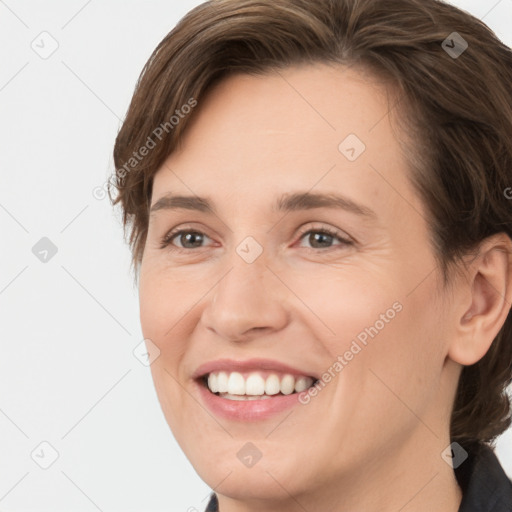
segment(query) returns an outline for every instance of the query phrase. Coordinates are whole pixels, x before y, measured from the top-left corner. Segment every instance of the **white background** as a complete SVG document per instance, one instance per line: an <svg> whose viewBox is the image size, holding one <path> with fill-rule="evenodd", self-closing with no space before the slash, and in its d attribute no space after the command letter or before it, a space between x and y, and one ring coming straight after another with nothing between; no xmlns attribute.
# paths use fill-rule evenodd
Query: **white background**
<svg viewBox="0 0 512 512"><path fill-rule="evenodd" d="M188 511L204 509L210 489L201 481L175 442L161 412L148 369L131 352L141 341L137 294L129 270L129 250L123 239L119 215L113 212L108 198L96 199L91 192L113 172L112 147L140 71L156 45L197 1L58 0L44 2L0 0L0 30L4 43L0 47L0 178L0 223L2 242L0 261L0 510L7 512L34 511ZM460 0L452 2L484 20L507 45L512 46L512 0ZM30 456L43 440L49 442L59 454L58 460L45 471ZM30 45L45 30L59 43L57 51L43 60ZM42 237L48 237L59 250L46 264L38 261L31 249ZM506 471L512 476L512 430L499 440L497 453ZM51 449L36 450L42 463L51 456ZM52 39L45 39L45 48L51 48Z"/></svg>

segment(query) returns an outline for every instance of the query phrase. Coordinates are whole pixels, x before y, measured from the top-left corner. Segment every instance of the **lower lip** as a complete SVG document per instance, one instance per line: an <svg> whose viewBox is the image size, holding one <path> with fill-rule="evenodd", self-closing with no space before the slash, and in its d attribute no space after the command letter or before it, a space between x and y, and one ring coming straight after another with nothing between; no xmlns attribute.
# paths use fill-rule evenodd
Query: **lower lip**
<svg viewBox="0 0 512 512"><path fill-rule="evenodd" d="M202 399L206 406L215 414L221 417L232 420L247 421L263 420L292 407L299 404L299 393L293 393L289 395L280 395L269 399L253 400L230 400L211 393L207 387L196 381Z"/></svg>

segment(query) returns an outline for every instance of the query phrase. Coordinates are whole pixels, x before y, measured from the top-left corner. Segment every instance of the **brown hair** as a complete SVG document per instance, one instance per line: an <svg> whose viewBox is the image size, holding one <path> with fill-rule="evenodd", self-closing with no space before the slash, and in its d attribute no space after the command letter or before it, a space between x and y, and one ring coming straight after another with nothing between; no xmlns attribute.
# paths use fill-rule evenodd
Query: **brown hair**
<svg viewBox="0 0 512 512"><path fill-rule="evenodd" d="M185 128L194 114L191 110L215 83L233 73L261 74L293 65L319 62L358 66L386 79L393 85L401 105L395 109L404 124L403 136L412 134L412 144L404 147L411 169L411 179L427 208L433 247L446 281L447 270L486 237L503 231L512 239L512 215L505 191L512 183L512 53L483 22L463 11L438 0L215 0L203 4L189 12L159 44L143 69L125 119L116 139L114 151L116 197L112 204L122 203L124 231L129 227L132 264L138 274L147 235L153 176L176 147ZM451 417L451 439L466 445L481 442L491 443L510 426L510 400L505 390L512 380L512 318L510 314L487 354L478 363L463 368Z"/></svg>

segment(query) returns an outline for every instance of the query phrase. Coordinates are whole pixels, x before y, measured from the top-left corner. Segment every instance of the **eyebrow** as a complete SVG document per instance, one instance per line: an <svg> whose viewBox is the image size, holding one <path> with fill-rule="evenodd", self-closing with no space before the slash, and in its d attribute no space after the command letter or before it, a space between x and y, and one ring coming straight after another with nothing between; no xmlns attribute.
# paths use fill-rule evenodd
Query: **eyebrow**
<svg viewBox="0 0 512 512"><path fill-rule="evenodd" d="M341 195L320 193L302 192L285 194L279 198L273 205L272 210L278 212L285 212L307 210L318 208L332 208L345 210L366 218L373 219L377 217L374 211L369 208ZM180 209L193 210L207 213L218 214L212 202L208 197L191 196L167 194L156 201L150 210L151 214L161 210L171 210Z"/></svg>

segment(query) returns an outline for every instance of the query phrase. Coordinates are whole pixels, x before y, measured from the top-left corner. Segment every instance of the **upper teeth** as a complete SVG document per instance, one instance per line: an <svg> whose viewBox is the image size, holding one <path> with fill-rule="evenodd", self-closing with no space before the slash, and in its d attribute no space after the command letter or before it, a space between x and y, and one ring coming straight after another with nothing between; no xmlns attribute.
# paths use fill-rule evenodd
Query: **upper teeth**
<svg viewBox="0 0 512 512"><path fill-rule="evenodd" d="M265 395L274 395L280 392L285 395L295 392L300 392L305 390L311 386L313 382L313 378L302 376L296 377L290 374L286 374L281 377L274 373L270 374L265 378L258 372L249 373L245 376L238 372L221 372L210 373L208 377L208 388L214 393L228 393L232 395L252 395L256 396Z"/></svg>

